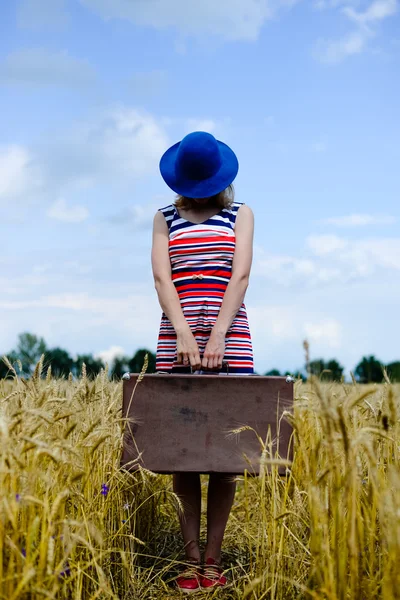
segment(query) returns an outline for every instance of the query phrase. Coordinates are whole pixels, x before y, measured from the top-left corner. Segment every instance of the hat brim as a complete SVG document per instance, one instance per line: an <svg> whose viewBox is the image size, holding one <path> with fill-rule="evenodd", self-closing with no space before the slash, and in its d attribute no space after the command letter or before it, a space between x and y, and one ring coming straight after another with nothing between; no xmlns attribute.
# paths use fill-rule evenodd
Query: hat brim
<svg viewBox="0 0 400 600"><path fill-rule="evenodd" d="M222 142L217 140L219 147L222 163L220 169L210 178L201 180L197 180L176 176L175 167L177 153L181 142L176 143L165 152L160 161L160 171L163 178L166 183L173 191L182 196L190 198L205 198L213 196L224 190L234 181L239 169L239 165L237 157L231 148Z"/></svg>

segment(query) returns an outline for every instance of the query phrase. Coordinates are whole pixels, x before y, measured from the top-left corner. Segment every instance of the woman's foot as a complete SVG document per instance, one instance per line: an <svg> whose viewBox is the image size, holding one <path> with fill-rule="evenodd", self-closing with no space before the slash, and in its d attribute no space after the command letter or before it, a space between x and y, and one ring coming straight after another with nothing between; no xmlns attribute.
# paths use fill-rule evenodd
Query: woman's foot
<svg viewBox="0 0 400 600"><path fill-rule="evenodd" d="M216 560L212 558L208 558L205 563L201 577L200 582L201 587L207 589L218 587L223 587L227 585L227 578L223 574L223 570L220 564Z"/></svg>
<svg viewBox="0 0 400 600"><path fill-rule="evenodd" d="M200 562L194 559L186 559L185 566L179 575L176 580L176 585L182 592L187 593L193 593L201 589L200 581L201 577Z"/></svg>

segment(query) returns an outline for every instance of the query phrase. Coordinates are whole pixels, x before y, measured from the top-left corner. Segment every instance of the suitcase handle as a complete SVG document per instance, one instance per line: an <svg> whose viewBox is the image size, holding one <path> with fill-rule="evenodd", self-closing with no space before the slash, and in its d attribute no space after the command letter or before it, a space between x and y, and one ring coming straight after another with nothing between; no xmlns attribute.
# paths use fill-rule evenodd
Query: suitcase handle
<svg viewBox="0 0 400 600"><path fill-rule="evenodd" d="M211 369L208 371L209 370L204 371L205 373L209 372L210 373L208 374L218 373L222 372L223 369L226 369L226 374L229 375L229 364L227 361L223 361L222 364L222 368L220 371L212 370ZM156 374L164 375L167 374L171 374L167 371L157 371ZM193 371L193 369L190 365L188 368L190 369L190 374L193 374L197 371ZM127 374L123 376L123 379L127 379L131 377L126 376L129 374Z"/></svg>
<svg viewBox="0 0 400 600"><path fill-rule="evenodd" d="M223 361L221 370L217 371L217 370L208 369L203 372L209 372L210 374L214 373L218 373L223 371L223 369L226 369L226 374L229 375L229 364L227 361ZM192 367L190 365L190 370L191 374L192 374L197 371L193 371Z"/></svg>
<svg viewBox="0 0 400 600"><path fill-rule="evenodd" d="M218 373L222 372L223 369L226 369L226 374L229 375L229 364L227 361L223 361L222 364L222 368L220 371L212 370L208 370L204 371L205 373L209 372L209 374ZM156 374L162 375L166 375L171 373L168 371L157 371ZM186 368L190 369L190 374L193 374L197 371L193 371L193 369L191 365ZM129 374L125 374L122 378L123 379L130 379L130 375Z"/></svg>

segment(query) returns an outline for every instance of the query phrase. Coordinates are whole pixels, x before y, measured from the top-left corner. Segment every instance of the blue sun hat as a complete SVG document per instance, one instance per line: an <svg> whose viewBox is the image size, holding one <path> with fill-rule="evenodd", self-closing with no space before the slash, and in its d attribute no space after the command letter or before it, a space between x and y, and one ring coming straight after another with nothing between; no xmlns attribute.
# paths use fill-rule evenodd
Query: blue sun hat
<svg viewBox="0 0 400 600"><path fill-rule="evenodd" d="M238 172L239 166L238 160L232 149L209 133L199 131L188 134L182 141L175 144L164 153L160 161L160 171L164 180L173 191L182 196L190 198L204 198L214 196L227 188L234 180Z"/></svg>

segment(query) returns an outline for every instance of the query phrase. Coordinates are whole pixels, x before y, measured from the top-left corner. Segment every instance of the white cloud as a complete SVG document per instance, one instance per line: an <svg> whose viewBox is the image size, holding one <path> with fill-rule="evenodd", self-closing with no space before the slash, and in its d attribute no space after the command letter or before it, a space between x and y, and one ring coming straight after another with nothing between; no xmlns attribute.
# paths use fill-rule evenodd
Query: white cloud
<svg viewBox="0 0 400 600"><path fill-rule="evenodd" d="M0 309L8 312L0 317L0 325L3 317L6 322L13 320L16 334L25 326L25 321L31 324L30 328L34 327L36 331L48 331L47 322L62 323L58 327L58 331L63 331L63 337L69 336L72 326L77 327L77 333L81 334L83 330L92 332L93 338L101 333L103 338L110 332L110 336L113 341L113 346L118 338L124 337L128 342L134 337L136 344L141 344L153 347L156 339L161 312L156 295L152 288L134 284L135 293L124 288L123 292L108 296L94 293L90 294L86 292L70 292L55 294L47 294L40 297L22 299L18 298L7 300L0 298ZM18 317L14 320L11 313L15 313ZM72 337L71 344L77 346ZM118 286L122 291L122 283Z"/></svg>
<svg viewBox="0 0 400 600"><path fill-rule="evenodd" d="M17 25L22 28L32 29L51 28L52 30L65 27L69 21L69 17L66 10L66 0L20 0L17 6Z"/></svg>
<svg viewBox="0 0 400 600"><path fill-rule="evenodd" d="M334 235L318 235L316 236L309 236L307 239L307 244L313 251L317 256L322 256L333 253L346 247L347 241Z"/></svg>
<svg viewBox="0 0 400 600"><path fill-rule="evenodd" d="M396 223L398 221L395 217L388 215L355 214L346 215L347 216L329 218L321 220L319 223L327 225L334 225L340 227L352 227L374 225L388 225Z"/></svg>
<svg viewBox="0 0 400 600"><path fill-rule="evenodd" d="M73 184L85 187L90 187L105 181L130 180L156 171L160 155L168 146L168 136L162 124L150 114L127 107L117 107L101 112L85 122L78 123L67 132L55 134L46 147L42 147L42 160L46 163L47 177L57 185Z"/></svg>
<svg viewBox="0 0 400 600"><path fill-rule="evenodd" d="M170 128L174 130L174 142L179 140L189 133L195 131L205 131L212 134L218 139L222 139L226 138L227 132L232 125L230 118L226 117L218 121L205 116L204 117L180 118L163 117L161 122L166 128Z"/></svg>
<svg viewBox="0 0 400 600"><path fill-rule="evenodd" d="M96 73L94 69L87 61L70 56L66 51L54 52L39 48L20 49L9 54L0 66L0 82L11 84L28 84L36 86L42 86L55 85L64 87L87 88L93 85L96 80Z"/></svg>
<svg viewBox="0 0 400 600"><path fill-rule="evenodd" d="M322 39L318 40L314 50L314 57L322 63L331 64L336 64L342 61L349 56L359 54L363 51L367 43L370 33L366 31L354 31L340 39L334 40L328 40Z"/></svg>
<svg viewBox="0 0 400 600"><path fill-rule="evenodd" d="M10 204L11 218L26 218L25 206L39 199L49 217L63 221L80 222L88 218L88 213L81 201L91 189L117 185L122 194L129 189L129 198L136 180L151 174L159 178L158 166L160 157L170 144L169 129L180 132L178 139L194 127L211 131L220 129L217 122L210 119L175 119L157 118L147 112L128 106L115 106L90 115L88 120L70 124L68 129L53 130L50 137L41 136L40 143L29 148L17 145L0 147L0 204ZM128 209L120 211L111 220L122 222L129 221L130 225L137 228L150 226L155 210L161 205L152 203L145 205L135 205ZM15 197L20 200L18 214L10 203ZM75 206L71 207L62 200L76 197Z"/></svg>
<svg viewBox="0 0 400 600"><path fill-rule="evenodd" d="M298 284L307 285L316 285L331 282L341 278L341 270L333 267L318 263L314 260L307 258L302 258L278 255L269 255L262 252L258 252L252 271L254 275L271 280L280 285L287 287L291 287Z"/></svg>
<svg viewBox="0 0 400 600"><path fill-rule="evenodd" d="M395 14L398 9L398 4L397 0L374 0L365 11L358 11L351 7L347 6L343 8L343 11L346 16L360 25L367 25L382 20Z"/></svg>
<svg viewBox="0 0 400 600"><path fill-rule="evenodd" d="M149 229L152 225L155 213L160 206L152 203L147 205L135 205L127 207L118 213L109 217L108 221L117 224L125 225L135 231L143 231ZM167 205L166 199L163 204Z"/></svg>
<svg viewBox="0 0 400 600"><path fill-rule="evenodd" d="M42 287L48 283L48 277L43 275L43 271L36 271L34 268L32 273L18 276L7 277L1 276L0 279L0 287L3 299L5 295L23 295L27 290L31 291L36 295L38 290L31 289L38 286Z"/></svg>
<svg viewBox="0 0 400 600"><path fill-rule="evenodd" d="M155 304L155 298L153 293L153 302L150 302L148 297L144 296L131 295L125 298L90 295L86 292L81 292L77 293L69 293L45 295L38 299L34 300L18 300L7 303L1 302L0 307L10 309L37 308L45 308L64 309L79 312L89 312L109 317L114 316L114 318L119 319L128 311L139 310L147 306L148 308Z"/></svg>
<svg viewBox="0 0 400 600"><path fill-rule="evenodd" d="M41 177L39 172L28 149L22 146L16 145L11 145L4 147L0 147L0 202L6 203L12 199L23 196L28 193L32 195L37 191L41 183Z"/></svg>
<svg viewBox="0 0 400 600"><path fill-rule="evenodd" d="M311 344L315 344L317 347L322 346L330 348L341 348L342 328L340 323L334 319L327 319L317 323L309 322L304 323L304 333L307 339Z"/></svg>
<svg viewBox="0 0 400 600"><path fill-rule="evenodd" d="M343 7L344 2L340 0L320 0L316 5L318 9L337 8L341 7L341 12L352 22L356 24L356 29L336 40L319 39L315 45L313 53L316 60L328 64L335 64L339 63L348 57L362 53L366 48L369 42L376 34L376 25L381 21L394 15L398 9L398 0L375 0L363 11L358 10L349 2Z"/></svg>
<svg viewBox="0 0 400 600"><path fill-rule="evenodd" d="M348 278L357 277L366 277L378 272L382 269L388 269L396 271L400 271L400 238L382 238L358 240L348 240L334 236L323 236L310 236L307 239L307 244L316 255L331 258L339 265Z"/></svg>
<svg viewBox="0 0 400 600"><path fill-rule="evenodd" d="M71 210L60 198L54 204L54 198L81 194L83 189L94 188L101 185L132 185L133 180L151 173L158 173L158 160L169 144L166 128L163 123L147 113L127 107L114 107L91 117L88 121L72 124L68 130L53 130L51 137L41 139L40 144L31 148L16 145L0 147L0 203L9 203L13 218L16 207L11 207L10 200L17 197L20 201L18 215L24 216L23 206L39 198L43 206L53 203L47 210L50 217L62 220L78 222L86 219L88 215L87 210L81 206L76 206Z"/></svg>
<svg viewBox="0 0 400 600"><path fill-rule="evenodd" d="M254 306L248 305L247 310L250 326L253 336L253 342L260 345L264 343L266 332L270 338L271 336L281 341L290 340L296 338L298 327L296 321L296 316L295 312L291 306L278 306L268 305Z"/></svg>
<svg viewBox="0 0 400 600"><path fill-rule="evenodd" d="M127 108L119 108L110 112L99 127L89 128L87 142L98 134L99 139L94 140L99 146L105 162L111 164L113 168L133 175L140 176L151 171L168 145L168 139L166 133L155 118L147 113Z"/></svg>
<svg viewBox="0 0 400 600"><path fill-rule="evenodd" d="M95 357L101 359L104 364L112 365L114 363L115 359L121 357L125 355L125 351L123 347L119 346L112 345L109 349L99 352Z"/></svg>
<svg viewBox="0 0 400 600"><path fill-rule="evenodd" d="M271 305L252 306L248 304L247 309L255 357L262 357L267 368L285 365L285 369L301 367L304 358L302 344L306 338L310 343L312 356L330 356L333 350L339 350L343 345L343 335L342 326L339 320L325 312L316 311L305 302L299 302L295 305L287 304L277 306ZM296 361L292 358L297 355Z"/></svg>
<svg viewBox="0 0 400 600"><path fill-rule="evenodd" d="M80 0L84 5L98 13L106 20L115 18L128 20L142 26L151 26L159 29L166 28L174 28L186 35L202 36L205 32L229 40L256 40L266 20L272 17L276 10L282 7L289 7L295 2L284 0L205 0L193 2L186 0L127 0Z"/></svg>
<svg viewBox="0 0 400 600"><path fill-rule="evenodd" d="M52 204L49 208L47 212L47 216L53 219L65 222L74 223L78 223L83 221L87 219L89 215L89 211L86 207L78 205L74 205L68 206L64 199L60 198Z"/></svg>
<svg viewBox="0 0 400 600"><path fill-rule="evenodd" d="M352 5L357 6L360 4L360 0L315 0L314 4L314 8L320 10L324 10L337 8L343 6L343 5L348 6Z"/></svg>
<svg viewBox="0 0 400 600"><path fill-rule="evenodd" d="M266 252L260 247L255 247L252 275L260 281L268 280L279 286L281 290L288 289L305 290L352 282L373 276L377 277L383 270L398 272L400 268L400 238L380 238L353 240L344 238L334 235L310 235L306 240L306 246L304 256L276 255Z"/></svg>

